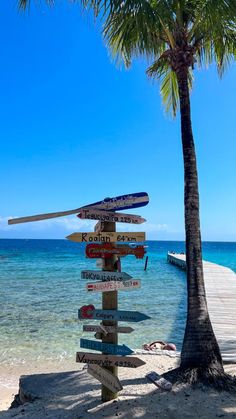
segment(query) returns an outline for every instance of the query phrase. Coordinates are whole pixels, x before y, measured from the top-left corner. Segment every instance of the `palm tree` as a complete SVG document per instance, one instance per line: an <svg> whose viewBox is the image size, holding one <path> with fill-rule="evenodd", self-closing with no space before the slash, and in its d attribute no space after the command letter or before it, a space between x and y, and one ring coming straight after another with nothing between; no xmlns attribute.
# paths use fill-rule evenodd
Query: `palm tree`
<svg viewBox="0 0 236 419"><path fill-rule="evenodd" d="M187 282L188 296L188 309L185 333L181 355L181 363L179 368L168 373L174 381L180 378L187 381L211 383L217 387L233 387L235 383L224 371L219 347L214 334L207 309L203 272L199 209L198 175L194 142L191 119L190 92L193 79L193 71L195 66L204 67L216 60L220 75L235 53L236 37L236 0L92 0L82 0L82 4L85 9L93 9L96 17L100 17L103 25L103 34L114 57L124 62L128 67L134 57L144 56L153 62L147 70L148 76L160 80L160 87L162 98L167 110L172 112L175 117L179 106L181 118L181 132L184 168L184 180L185 188L184 195L185 217ZM29 0L19 0L20 7L25 8L29 4Z"/></svg>
<svg viewBox="0 0 236 419"><path fill-rule="evenodd" d="M86 9L93 8L96 16L101 18L103 26L103 35L114 57L129 66L134 57L144 56L153 62L147 70L148 76L159 79L161 84L160 90L166 108L175 115L179 105L181 120L181 132L184 167L184 195L188 305L187 320L182 350L180 367L168 374L173 380L182 379L191 382L201 381L219 386L232 385L233 381L224 372L220 350L213 331L208 312L205 292L202 259L202 252L199 211L198 172L191 119L190 92L193 79L193 71L196 65L201 68L216 60L220 74L233 55L236 38L235 24L236 10L236 0L120 0L84 0L83 5Z"/></svg>

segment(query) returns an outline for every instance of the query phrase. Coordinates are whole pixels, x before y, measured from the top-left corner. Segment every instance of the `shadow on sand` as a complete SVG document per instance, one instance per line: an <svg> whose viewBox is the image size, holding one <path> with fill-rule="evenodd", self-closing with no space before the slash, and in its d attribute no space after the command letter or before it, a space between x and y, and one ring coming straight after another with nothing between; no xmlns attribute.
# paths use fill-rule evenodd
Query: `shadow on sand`
<svg viewBox="0 0 236 419"><path fill-rule="evenodd" d="M148 381L145 377L133 378L128 378L129 374L128 368L126 378L121 380L123 387L118 400L102 404L100 400L101 390L101 384L91 377L86 370L46 374L38 374L21 377L20 391L24 396L35 400L8 411L0 413L1 418L17 417L37 419L50 418L54 419L61 418L75 418L80 419L89 417L102 418L143 418L147 419L156 418L195 419L204 418L211 419L219 417L236 418L236 397L227 393L221 393L205 388L193 390L187 387L176 387L170 392L163 391Z"/></svg>

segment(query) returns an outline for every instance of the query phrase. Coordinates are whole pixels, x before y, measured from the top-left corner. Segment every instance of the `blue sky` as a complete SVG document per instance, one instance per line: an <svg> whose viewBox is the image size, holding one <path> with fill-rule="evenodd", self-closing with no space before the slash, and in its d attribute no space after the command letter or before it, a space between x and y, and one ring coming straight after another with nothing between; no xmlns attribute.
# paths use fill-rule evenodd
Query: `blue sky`
<svg viewBox="0 0 236 419"><path fill-rule="evenodd" d="M0 15L1 62L0 69L0 190L1 194L0 217L0 238L62 238L74 231L84 231L93 229L94 223L80 221L73 216L50 221L14 226L7 226L7 217L71 209L111 196L141 191L149 192L150 202L148 206L134 212L149 220L142 227L147 233L149 239L170 240L180 240L184 238L183 208L183 174L179 118L173 121L164 114L159 94L159 86L145 78L146 63L140 60L135 62L129 71L115 67L92 19L82 15L78 5L59 1L55 7L46 7L43 2L31 7L30 12L18 13L16 0L0 2ZM236 241L236 172L235 168L236 150L235 118L236 70L235 64L225 75L224 80L219 80L214 68L195 73L195 82L192 97L192 117L198 160L201 207L202 239L207 240ZM120 230L127 230L126 225L119 225Z"/></svg>

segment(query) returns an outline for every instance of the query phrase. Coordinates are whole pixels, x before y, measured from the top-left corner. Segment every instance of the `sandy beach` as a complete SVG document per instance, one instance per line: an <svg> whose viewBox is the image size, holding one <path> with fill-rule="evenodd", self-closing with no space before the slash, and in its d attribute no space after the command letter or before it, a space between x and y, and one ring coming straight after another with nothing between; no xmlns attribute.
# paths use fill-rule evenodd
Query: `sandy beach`
<svg viewBox="0 0 236 419"><path fill-rule="evenodd" d="M214 390L204 387L194 390L185 385L173 386L172 391L168 392L160 389L146 379L145 374L153 370L162 373L178 365L179 358L161 354L151 355L136 355L145 360L146 365L136 369L124 368L119 368L119 377L123 387L117 400L106 403L101 403L100 398L101 387L99 382L90 376L84 368L84 365L76 364L72 361L62 362L57 365L50 363L35 366L23 365L17 368L13 367L6 368L0 367L1 378L0 395L1 418L21 417L28 418L85 418L93 415L97 418L126 418L130 417L137 418L197 418L236 417L236 396L225 392L219 393ZM15 409L7 410L18 390L19 375L30 375L35 374L33 378L36 383L35 388L42 386L41 397L32 403L28 403ZM236 365L225 365L226 372L236 375Z"/></svg>

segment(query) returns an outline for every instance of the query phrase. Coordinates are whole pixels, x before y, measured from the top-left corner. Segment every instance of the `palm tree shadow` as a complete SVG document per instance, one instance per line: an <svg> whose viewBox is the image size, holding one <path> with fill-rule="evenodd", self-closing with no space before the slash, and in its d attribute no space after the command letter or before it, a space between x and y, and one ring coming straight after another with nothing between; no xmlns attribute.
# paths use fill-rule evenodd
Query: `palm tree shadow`
<svg viewBox="0 0 236 419"><path fill-rule="evenodd" d="M61 373L45 374L38 374L21 377L21 386L25 394L30 395L34 401L24 406L24 417L34 419L46 416L50 418L75 418L79 419L91 417L91 414L98 418L119 416L123 418L136 417L146 419L161 417L168 417L197 419L200 417L212 419L218 416L227 416L232 417L231 413L235 407L235 401L232 396L230 399L226 393L221 394L212 391L207 392L200 389L194 390L187 388L177 388L170 392L166 392L160 389L148 381L145 376L132 378L128 378L128 370L127 373L127 378L122 379L123 390L120 392L119 399L106 403L101 403L101 386L99 382L92 377L85 371L70 371ZM14 416L21 415L22 407L15 409ZM12 417L3 414L3 418ZM12 410L9 414L13 414Z"/></svg>

